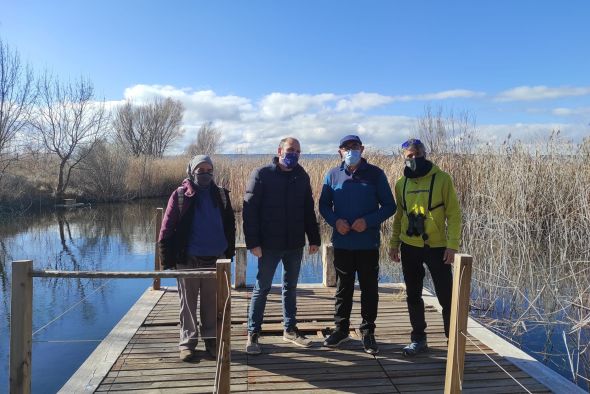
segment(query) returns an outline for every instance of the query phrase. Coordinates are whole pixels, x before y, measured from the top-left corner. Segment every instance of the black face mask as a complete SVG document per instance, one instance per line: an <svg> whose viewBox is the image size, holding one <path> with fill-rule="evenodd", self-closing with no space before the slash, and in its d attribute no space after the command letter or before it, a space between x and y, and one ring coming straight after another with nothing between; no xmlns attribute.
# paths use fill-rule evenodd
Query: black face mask
<svg viewBox="0 0 590 394"><path fill-rule="evenodd" d="M200 187L207 187L209 186L211 182L213 177L212 174L208 173L204 173L202 174L196 174L195 177L196 185Z"/></svg>
<svg viewBox="0 0 590 394"><path fill-rule="evenodd" d="M427 161L425 157L415 157L417 158L409 159L405 159L405 166L411 170L413 172L417 173L421 172L425 169Z"/></svg>

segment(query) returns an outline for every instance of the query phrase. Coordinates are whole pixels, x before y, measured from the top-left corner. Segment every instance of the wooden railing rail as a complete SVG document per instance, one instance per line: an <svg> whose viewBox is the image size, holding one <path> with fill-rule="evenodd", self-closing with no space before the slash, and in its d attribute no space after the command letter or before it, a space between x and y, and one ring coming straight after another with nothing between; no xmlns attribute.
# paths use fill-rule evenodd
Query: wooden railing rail
<svg viewBox="0 0 590 394"><path fill-rule="evenodd" d="M33 260L12 261L12 268L10 342L10 358L9 362L10 378L10 394L27 394L31 392L31 365L32 329L33 277L92 278L209 278L217 280L217 359L219 376L216 380L215 393L229 393L230 381L231 291L230 285L231 271L231 261L227 259L219 259L215 271L177 271L141 272L101 272L77 271L33 270Z"/></svg>

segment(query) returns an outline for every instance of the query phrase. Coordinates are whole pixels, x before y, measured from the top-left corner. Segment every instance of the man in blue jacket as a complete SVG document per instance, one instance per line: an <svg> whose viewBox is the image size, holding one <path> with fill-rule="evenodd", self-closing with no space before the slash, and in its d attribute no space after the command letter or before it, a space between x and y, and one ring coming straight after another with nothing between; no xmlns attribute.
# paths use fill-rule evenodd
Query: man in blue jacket
<svg viewBox="0 0 590 394"><path fill-rule="evenodd" d="M314 203L309 176L298 163L299 156L301 152L299 141L294 138L281 139L278 149L278 157L274 158L273 163L255 170L252 174L247 187L243 205L243 224L246 246L258 259L258 272L252 294L248 318L248 337L246 349L247 354L261 354L261 348L258 342L267 298L278 263L282 260L283 265L282 286L282 295L284 326L283 339L298 346L307 347L311 346L311 341L298 331L296 324L296 291L306 234L309 242L309 254L317 253L320 243L319 227L314 208Z"/></svg>
<svg viewBox="0 0 590 394"><path fill-rule="evenodd" d="M357 135L347 135L340 140L339 154L343 161L339 166L330 170L326 175L319 202L320 213L329 225L334 228L332 239L334 247L334 265L336 270L337 286L335 297L335 330L324 342L324 346L336 347L349 339L350 321L355 279L357 273L361 291L361 311L362 321L360 328L364 350L370 354L378 354L378 347L374 334L378 303L378 286L380 231L381 223L394 214L396 207L390 186L383 170L376 166L370 164L361 156L365 148Z"/></svg>

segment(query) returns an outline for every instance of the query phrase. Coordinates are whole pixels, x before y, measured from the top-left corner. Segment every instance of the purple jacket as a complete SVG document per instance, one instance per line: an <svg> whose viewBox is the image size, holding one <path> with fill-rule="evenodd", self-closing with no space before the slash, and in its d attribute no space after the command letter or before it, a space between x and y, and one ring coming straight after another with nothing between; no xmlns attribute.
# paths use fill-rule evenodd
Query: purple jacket
<svg viewBox="0 0 590 394"><path fill-rule="evenodd" d="M162 265L165 268L173 268L178 263L182 263L186 257L186 250L188 241L188 237L193 221L196 196L199 191L190 179L185 179L182 183L182 187L184 191L183 196L182 212L179 212L178 192L176 188L172 193L169 199L167 207L163 217L161 228L158 239L158 248ZM211 192L213 203L221 208L222 220L228 247L224 254L228 258L232 258L235 253L235 217L229 196L229 191L212 183L208 191ZM225 197L222 197L222 192Z"/></svg>

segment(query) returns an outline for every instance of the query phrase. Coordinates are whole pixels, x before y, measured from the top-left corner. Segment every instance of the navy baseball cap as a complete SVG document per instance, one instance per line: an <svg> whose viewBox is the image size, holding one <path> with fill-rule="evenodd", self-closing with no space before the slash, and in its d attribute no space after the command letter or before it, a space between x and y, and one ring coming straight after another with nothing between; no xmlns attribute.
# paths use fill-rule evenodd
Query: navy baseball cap
<svg viewBox="0 0 590 394"><path fill-rule="evenodd" d="M362 144L362 142L358 136L354 135L347 135L340 140L339 148L341 148L348 142L358 142L361 146Z"/></svg>

